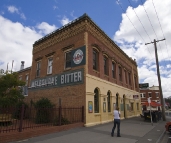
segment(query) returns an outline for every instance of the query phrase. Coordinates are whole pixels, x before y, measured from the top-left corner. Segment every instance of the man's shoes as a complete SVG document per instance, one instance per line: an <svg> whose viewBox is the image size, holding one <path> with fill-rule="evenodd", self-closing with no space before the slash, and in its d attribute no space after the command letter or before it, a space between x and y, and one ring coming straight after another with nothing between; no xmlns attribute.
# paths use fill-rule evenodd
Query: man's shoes
<svg viewBox="0 0 171 143"><path fill-rule="evenodd" d="M114 136L111 132L111 137L113 137Z"/></svg>
<svg viewBox="0 0 171 143"><path fill-rule="evenodd" d="M122 137L119 135L117 135L117 137Z"/></svg>

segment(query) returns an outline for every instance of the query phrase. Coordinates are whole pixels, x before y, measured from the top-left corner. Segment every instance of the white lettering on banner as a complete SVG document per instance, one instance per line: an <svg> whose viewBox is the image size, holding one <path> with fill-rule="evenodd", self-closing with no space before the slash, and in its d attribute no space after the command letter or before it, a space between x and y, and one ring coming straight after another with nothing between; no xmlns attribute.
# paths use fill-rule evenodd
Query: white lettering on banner
<svg viewBox="0 0 171 143"><path fill-rule="evenodd" d="M79 71L78 74L78 81L82 81L81 71Z"/></svg>
<svg viewBox="0 0 171 143"><path fill-rule="evenodd" d="M61 84L64 84L64 75L61 75Z"/></svg>
<svg viewBox="0 0 171 143"><path fill-rule="evenodd" d="M77 72L75 72L74 75L74 82L77 82Z"/></svg>
<svg viewBox="0 0 171 143"><path fill-rule="evenodd" d="M42 82L41 84L41 80L39 80L39 86L41 86Z"/></svg>
<svg viewBox="0 0 171 143"><path fill-rule="evenodd" d="M51 85L54 85L54 77L52 77L51 80Z"/></svg>
<svg viewBox="0 0 171 143"><path fill-rule="evenodd" d="M55 85L57 85L57 77L59 76L55 76Z"/></svg>
<svg viewBox="0 0 171 143"><path fill-rule="evenodd" d="M31 82L31 87L36 87L34 88L43 87L57 85L59 84L59 86L62 85L73 83L73 84L77 82L81 82L83 80L82 77L83 79L82 71L75 71L75 72L63 74L49 77L46 77L42 79L38 79ZM59 81L61 82L58 82L58 78L60 78Z"/></svg>
<svg viewBox="0 0 171 143"><path fill-rule="evenodd" d="M75 73L71 73L71 82L73 82L73 74Z"/></svg>

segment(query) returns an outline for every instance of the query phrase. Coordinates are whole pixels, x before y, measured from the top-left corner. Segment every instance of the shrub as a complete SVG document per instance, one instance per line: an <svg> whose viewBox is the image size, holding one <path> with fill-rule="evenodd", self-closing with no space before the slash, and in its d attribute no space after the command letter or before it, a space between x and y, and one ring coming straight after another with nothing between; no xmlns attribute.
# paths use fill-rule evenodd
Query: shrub
<svg viewBox="0 0 171 143"><path fill-rule="evenodd" d="M71 123L67 118L61 117L61 125L66 125ZM59 126L59 118L60 117L56 116L53 123L54 126Z"/></svg>
<svg viewBox="0 0 171 143"><path fill-rule="evenodd" d="M35 107L37 111L36 112L36 117L35 122L38 124L45 123L49 123L50 121L50 114L51 108L55 107L54 106L49 99L45 98L42 98L34 104L34 108Z"/></svg>

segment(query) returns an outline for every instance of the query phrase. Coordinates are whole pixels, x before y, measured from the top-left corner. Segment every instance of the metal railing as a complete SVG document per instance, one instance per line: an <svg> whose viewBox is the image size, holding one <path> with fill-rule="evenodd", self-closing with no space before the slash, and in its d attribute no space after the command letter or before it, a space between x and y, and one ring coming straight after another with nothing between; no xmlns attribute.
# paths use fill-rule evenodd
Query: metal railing
<svg viewBox="0 0 171 143"><path fill-rule="evenodd" d="M62 106L56 107L46 108L25 107L24 104L19 108L15 107L12 107L0 108L0 133L15 131L22 132L22 131L27 129L40 127L47 126L59 126L64 125L81 122L84 122L84 106L80 107L68 108L62 108Z"/></svg>

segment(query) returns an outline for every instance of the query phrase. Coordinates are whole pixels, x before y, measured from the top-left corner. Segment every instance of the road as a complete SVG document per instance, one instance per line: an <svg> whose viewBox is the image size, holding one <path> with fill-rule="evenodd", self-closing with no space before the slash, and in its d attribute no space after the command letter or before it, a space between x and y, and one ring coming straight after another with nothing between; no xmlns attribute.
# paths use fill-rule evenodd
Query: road
<svg viewBox="0 0 171 143"><path fill-rule="evenodd" d="M171 143L171 133L167 132L165 132L163 137L161 143ZM166 119L169 121L171 121L171 111L167 112L169 111L166 111Z"/></svg>

